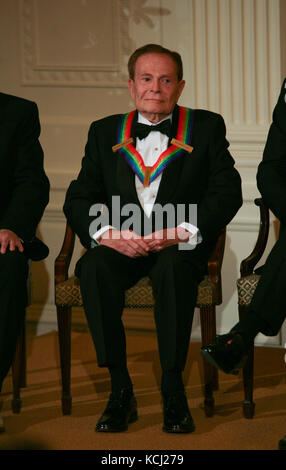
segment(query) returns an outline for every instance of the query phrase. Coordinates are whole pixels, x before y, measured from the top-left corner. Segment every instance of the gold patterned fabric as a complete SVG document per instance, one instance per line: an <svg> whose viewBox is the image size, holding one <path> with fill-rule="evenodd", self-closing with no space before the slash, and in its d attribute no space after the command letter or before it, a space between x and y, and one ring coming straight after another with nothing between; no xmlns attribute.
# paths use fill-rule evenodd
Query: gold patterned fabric
<svg viewBox="0 0 286 470"><path fill-rule="evenodd" d="M136 285L127 290L125 296L125 307L130 308L146 308L154 306L154 299L152 287L150 279L148 277L144 277L138 281Z"/></svg>
<svg viewBox="0 0 286 470"><path fill-rule="evenodd" d="M210 276L205 276L204 280L199 284L198 291L197 303L197 307L199 307L203 305L205 306L212 305L216 305L216 295L215 286L211 281L209 277Z"/></svg>
<svg viewBox="0 0 286 470"><path fill-rule="evenodd" d="M153 307L154 301L153 293L150 279L148 277L144 277L133 287L126 291L125 306L129 308L146 308ZM65 281L56 285L55 294L55 302L57 306L83 306L79 283L79 279L75 276L73 276L66 281ZM206 305L216 305L215 292L215 286L210 280L208 276L205 276L204 280L200 283L198 291L197 306Z"/></svg>
<svg viewBox="0 0 286 470"><path fill-rule="evenodd" d="M252 274L241 278L237 280L238 300L239 305L241 305L248 306L250 303L259 281L260 277L260 275L256 274Z"/></svg>
<svg viewBox="0 0 286 470"><path fill-rule="evenodd" d="M82 300L79 283L79 279L75 276L72 277L65 281L56 285L55 294L55 301L56 305L61 306L83 306Z"/></svg>

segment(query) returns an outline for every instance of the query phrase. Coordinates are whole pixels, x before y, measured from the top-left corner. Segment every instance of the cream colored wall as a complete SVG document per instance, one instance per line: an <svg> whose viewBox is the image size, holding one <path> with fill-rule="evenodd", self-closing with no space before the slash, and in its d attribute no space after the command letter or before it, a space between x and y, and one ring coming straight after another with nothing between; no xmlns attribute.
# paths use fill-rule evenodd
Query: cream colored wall
<svg viewBox="0 0 286 470"><path fill-rule="evenodd" d="M206 108L221 113L225 119L230 147L243 180L244 205L228 228L227 242L223 271L223 287L224 303L218 310L217 321L218 331L225 331L237 321L237 303L235 281L238 276L240 261L249 254L255 241L258 227L258 214L252 200L258 195L255 178L257 166L261 158L274 104L277 98L281 83L279 0L104 0L0 0L0 88L5 92L22 96L38 102L42 127L41 140L45 153L45 167L51 183L51 200L39 228L39 234L50 247L50 257L43 262L33 264L33 304L29 310L28 319L37 322L39 333L56 327L56 312L53 302L53 280L54 260L59 251L63 237L65 222L62 209L66 188L79 170L89 126L92 121L109 114L127 111L133 107L126 86L127 81L126 64L130 53L137 47L149 42L156 42L180 52L184 62L184 73L187 83L180 104L192 107ZM153 325L151 319L126 316L126 323L136 327ZM200 339L199 321L196 315L193 331L193 339ZM74 322L84 322L82 313L77 309L74 314ZM270 338L271 344L280 344L281 338ZM77 245L75 259L82 249ZM257 342L263 343L266 338L260 337ZM271 231L270 244L274 239Z"/></svg>

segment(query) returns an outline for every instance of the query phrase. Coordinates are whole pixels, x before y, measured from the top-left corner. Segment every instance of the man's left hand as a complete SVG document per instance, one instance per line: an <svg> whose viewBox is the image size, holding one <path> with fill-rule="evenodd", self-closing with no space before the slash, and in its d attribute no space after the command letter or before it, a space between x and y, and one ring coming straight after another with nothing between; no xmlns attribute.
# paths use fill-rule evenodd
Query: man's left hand
<svg viewBox="0 0 286 470"><path fill-rule="evenodd" d="M176 227L178 228L173 228L160 230L152 233L144 238L149 247L150 251L155 252L161 251L163 249L176 244L187 242L190 236L190 232L181 227Z"/></svg>

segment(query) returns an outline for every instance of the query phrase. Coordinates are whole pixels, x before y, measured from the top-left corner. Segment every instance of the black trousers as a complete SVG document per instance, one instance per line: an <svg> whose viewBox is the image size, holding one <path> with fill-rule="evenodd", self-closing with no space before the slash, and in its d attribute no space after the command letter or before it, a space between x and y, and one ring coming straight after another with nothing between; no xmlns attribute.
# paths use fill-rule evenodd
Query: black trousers
<svg viewBox="0 0 286 470"><path fill-rule="evenodd" d="M185 365L197 295L198 285L202 276L192 263L189 251L180 251L177 246L168 247L159 253L151 253L148 257L130 258L110 248L103 246L99 246L86 252L76 265L76 274L80 279L80 284L84 307L88 323L97 353L98 366L126 366L126 344L124 327L121 319L125 300L125 291L133 285L142 277L148 275L151 279L155 300L154 312L161 365L164 371L176 369L183 370Z"/></svg>
<svg viewBox="0 0 286 470"><path fill-rule="evenodd" d="M274 336L278 333L286 317L286 304L284 294L285 294L286 280L286 230L283 226L278 240L275 244L267 258L266 262L262 269L261 277L255 292L250 306L257 316L261 317L265 326L261 331L264 334L268 336Z"/></svg>
<svg viewBox="0 0 286 470"><path fill-rule="evenodd" d="M0 254L0 390L1 392L2 383L8 372L12 363L15 351L16 343L19 332L24 320L25 310L27 303L27 287L28 261L27 256L16 250L13 252L8 252L5 254Z"/></svg>

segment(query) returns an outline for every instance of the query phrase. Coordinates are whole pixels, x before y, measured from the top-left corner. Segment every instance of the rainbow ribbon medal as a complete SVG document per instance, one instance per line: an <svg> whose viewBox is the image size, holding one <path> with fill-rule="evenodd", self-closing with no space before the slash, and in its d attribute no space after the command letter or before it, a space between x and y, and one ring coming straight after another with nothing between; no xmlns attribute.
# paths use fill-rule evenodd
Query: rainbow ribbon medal
<svg viewBox="0 0 286 470"><path fill-rule="evenodd" d="M133 139L131 136L131 128L134 117L135 110L122 116L119 126L118 133L118 144L112 147L113 152L119 151L123 156L132 169L137 175L139 179L145 187L150 185L151 182L159 176L169 163L180 156L186 151L190 154L194 148L190 146L194 111L188 108L179 106L179 114L177 136L171 140L171 146L164 151L153 166L145 166L142 157L133 145Z"/></svg>

